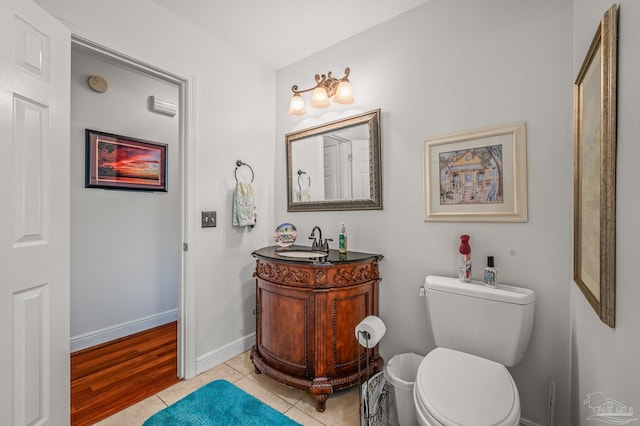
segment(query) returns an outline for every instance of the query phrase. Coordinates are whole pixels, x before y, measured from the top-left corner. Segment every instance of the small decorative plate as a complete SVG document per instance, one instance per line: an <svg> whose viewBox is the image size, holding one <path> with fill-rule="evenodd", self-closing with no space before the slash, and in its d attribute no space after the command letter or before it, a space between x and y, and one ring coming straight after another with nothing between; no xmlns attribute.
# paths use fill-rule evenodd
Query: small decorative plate
<svg viewBox="0 0 640 426"><path fill-rule="evenodd" d="M279 225L276 229L274 233L274 239L277 245L281 247L288 247L294 244L297 237L297 231L294 225L289 223L284 223Z"/></svg>

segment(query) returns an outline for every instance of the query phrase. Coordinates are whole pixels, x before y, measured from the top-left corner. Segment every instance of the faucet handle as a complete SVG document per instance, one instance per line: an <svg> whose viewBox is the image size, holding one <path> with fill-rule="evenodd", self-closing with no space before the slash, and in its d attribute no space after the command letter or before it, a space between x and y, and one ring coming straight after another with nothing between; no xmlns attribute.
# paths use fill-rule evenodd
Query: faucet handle
<svg viewBox="0 0 640 426"><path fill-rule="evenodd" d="M313 240L311 248L312 248L312 250L317 248L318 246L318 242L315 236L312 233L312 235L308 237L311 240Z"/></svg>

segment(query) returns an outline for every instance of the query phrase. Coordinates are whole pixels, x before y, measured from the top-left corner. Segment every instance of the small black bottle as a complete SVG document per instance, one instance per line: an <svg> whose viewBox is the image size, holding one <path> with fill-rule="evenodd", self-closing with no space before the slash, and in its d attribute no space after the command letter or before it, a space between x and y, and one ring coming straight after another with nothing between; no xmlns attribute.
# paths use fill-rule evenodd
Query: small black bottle
<svg viewBox="0 0 640 426"><path fill-rule="evenodd" d="M484 285L492 287L497 287L498 283L497 276L497 271L494 265L494 256L487 256L487 267L484 268Z"/></svg>

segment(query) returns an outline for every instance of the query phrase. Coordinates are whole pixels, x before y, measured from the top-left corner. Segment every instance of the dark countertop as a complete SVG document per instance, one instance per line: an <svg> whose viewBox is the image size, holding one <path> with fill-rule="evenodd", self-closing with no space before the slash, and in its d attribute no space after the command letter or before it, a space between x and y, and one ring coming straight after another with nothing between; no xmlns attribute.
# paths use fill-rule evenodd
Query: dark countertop
<svg viewBox="0 0 640 426"><path fill-rule="evenodd" d="M374 259L381 260L384 255L352 251L348 251L342 255L338 250L330 249L326 259L306 259L302 258L294 259L278 255L278 251L282 251L303 250L308 251L312 248L308 246L293 245L287 248L283 248L274 245L255 250L251 253L253 257L262 258L268 260L296 264L308 264L321 265L344 264Z"/></svg>

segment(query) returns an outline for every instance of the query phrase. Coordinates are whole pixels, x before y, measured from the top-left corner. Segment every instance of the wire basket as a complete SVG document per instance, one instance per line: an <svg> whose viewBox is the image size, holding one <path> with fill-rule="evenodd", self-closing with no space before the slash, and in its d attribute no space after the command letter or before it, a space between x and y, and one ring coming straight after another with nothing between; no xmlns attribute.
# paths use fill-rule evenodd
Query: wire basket
<svg viewBox="0 0 640 426"><path fill-rule="evenodd" d="M393 411L393 406L394 400L391 387L388 384L383 372L379 372L374 375L364 383L362 384L361 417L361 426L382 426L391 425L391 419Z"/></svg>

